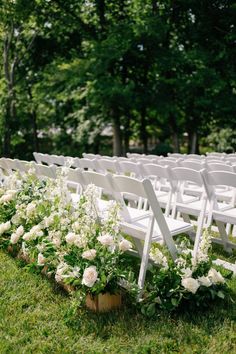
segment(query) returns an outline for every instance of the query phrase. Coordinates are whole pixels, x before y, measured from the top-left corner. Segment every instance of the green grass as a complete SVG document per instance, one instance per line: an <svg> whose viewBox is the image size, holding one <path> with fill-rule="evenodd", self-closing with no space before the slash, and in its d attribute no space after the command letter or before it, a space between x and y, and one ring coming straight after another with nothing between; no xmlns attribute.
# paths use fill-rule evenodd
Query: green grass
<svg viewBox="0 0 236 354"><path fill-rule="evenodd" d="M121 310L112 313L100 315L91 313L85 310L80 310L77 317L70 322L67 321L71 302L68 296L47 279L39 275L30 273L22 267L19 261L0 251L0 353L27 353L144 353L236 353L236 304L226 301L212 305L209 309L194 311L185 308L171 315L161 313L154 319L148 319L127 306ZM229 285L236 294L236 280L232 280Z"/></svg>

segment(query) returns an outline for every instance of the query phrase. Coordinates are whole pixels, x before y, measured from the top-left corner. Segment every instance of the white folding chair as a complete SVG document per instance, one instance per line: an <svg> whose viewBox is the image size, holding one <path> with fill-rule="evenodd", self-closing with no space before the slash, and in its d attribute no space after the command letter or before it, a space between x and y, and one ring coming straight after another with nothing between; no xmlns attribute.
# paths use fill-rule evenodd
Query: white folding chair
<svg viewBox="0 0 236 354"><path fill-rule="evenodd" d="M57 178L56 177L56 166L50 165L52 166L48 166L39 164L35 164L36 175L39 177L45 177L53 179Z"/></svg>
<svg viewBox="0 0 236 354"><path fill-rule="evenodd" d="M162 211L155 194L151 181L147 179L139 180L125 176L113 176L114 185L115 191L123 194L126 193L130 193L147 200L150 207L149 212L135 209L133 208L127 208L123 206L123 211L122 215L124 220L120 222L121 231L122 231L138 241L144 241L144 246L141 255L141 263L138 282L140 289L142 289L144 284L148 263L150 247L152 242L164 242L168 248L174 260L177 256L177 251L173 237L173 236L190 231L193 228L191 224L169 218L164 217Z"/></svg>
<svg viewBox="0 0 236 354"><path fill-rule="evenodd" d="M174 188L173 183L170 172L170 168L168 166L164 166L153 164L145 164L147 165L143 166L144 172L143 177L151 180L160 206L165 209L165 216L168 216L170 212L171 206L172 195Z"/></svg>
<svg viewBox="0 0 236 354"><path fill-rule="evenodd" d="M82 169L94 171L98 171L99 169L98 161L95 157L94 159L83 158L79 160L79 164Z"/></svg>
<svg viewBox="0 0 236 354"><path fill-rule="evenodd" d="M218 228L222 240L215 238L213 240L218 243L223 244L225 250L231 251L233 247L236 248L236 244L229 241L228 234L225 227L226 224L236 225L236 215L235 200L236 178L236 173L231 172L219 171L213 171L211 172L203 171L203 175L207 193L211 204L212 212L212 218L215 222ZM215 191L216 187L221 185L233 188L233 195L231 204L229 204L227 208L223 209L223 210L219 208L219 203L217 203L217 199Z"/></svg>
<svg viewBox="0 0 236 354"><path fill-rule="evenodd" d="M102 173L107 173L105 172L111 173L118 174L122 171L120 171L120 166L116 159L109 159L111 160L101 158L101 159L98 160L98 164Z"/></svg>

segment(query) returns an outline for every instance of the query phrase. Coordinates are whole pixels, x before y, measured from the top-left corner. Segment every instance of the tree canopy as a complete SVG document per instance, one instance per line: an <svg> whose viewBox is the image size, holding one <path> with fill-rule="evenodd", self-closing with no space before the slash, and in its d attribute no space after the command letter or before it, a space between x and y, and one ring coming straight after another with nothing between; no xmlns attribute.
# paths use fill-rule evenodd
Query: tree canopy
<svg viewBox="0 0 236 354"><path fill-rule="evenodd" d="M193 1L179 0L157 1L151 0L0 0L0 43L1 49L0 104L1 155L30 158L33 151L38 151L78 156L84 151L112 153L120 155L128 151L132 142L138 142L144 153L152 150L157 153L164 153L170 150L177 151L184 148L189 152L199 152L199 144L202 138L222 128L234 131L236 127L236 72L235 68L236 46L235 20L236 16L236 2L228 0ZM113 151L109 140L102 133L106 127L113 127ZM229 148L235 149L235 138Z"/></svg>

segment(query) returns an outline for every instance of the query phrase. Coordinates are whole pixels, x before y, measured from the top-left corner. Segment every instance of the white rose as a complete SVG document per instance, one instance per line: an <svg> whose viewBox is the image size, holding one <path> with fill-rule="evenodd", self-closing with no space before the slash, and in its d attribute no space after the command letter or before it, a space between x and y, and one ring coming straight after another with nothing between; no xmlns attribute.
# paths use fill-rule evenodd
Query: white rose
<svg viewBox="0 0 236 354"><path fill-rule="evenodd" d="M119 247L120 251L124 252L128 250L132 249L132 243L129 241L125 239L124 239L119 243Z"/></svg>
<svg viewBox="0 0 236 354"><path fill-rule="evenodd" d="M84 271L83 275L82 284L86 285L88 287L92 287L96 281L97 280L98 274L95 266L91 266L87 268Z"/></svg>
<svg viewBox="0 0 236 354"><path fill-rule="evenodd" d="M22 225L18 227L15 232L19 237L23 235L24 233L24 229Z"/></svg>
<svg viewBox="0 0 236 354"><path fill-rule="evenodd" d="M12 200L13 199L13 195L11 194L5 194L7 195L3 195L0 199L0 203L6 203Z"/></svg>
<svg viewBox="0 0 236 354"><path fill-rule="evenodd" d="M42 253L39 253L38 255L38 259L37 264L40 265L44 265L45 263L46 258L44 257Z"/></svg>
<svg viewBox="0 0 236 354"><path fill-rule="evenodd" d="M213 284L220 283L225 283L225 279L224 278L221 274L221 273L217 271L213 268L211 268L208 273L208 276Z"/></svg>
<svg viewBox="0 0 236 354"><path fill-rule="evenodd" d="M197 280L199 281L200 285L207 287L211 286L212 284L211 279L210 281L209 277L203 276L201 278L200 276Z"/></svg>
<svg viewBox="0 0 236 354"><path fill-rule="evenodd" d="M76 240L77 236L75 233L71 232L67 234L65 238L67 243L69 244L73 244Z"/></svg>
<svg viewBox="0 0 236 354"><path fill-rule="evenodd" d="M11 236L10 241L12 244L16 244L18 241L20 237L20 236L15 233L14 232Z"/></svg>
<svg viewBox="0 0 236 354"><path fill-rule="evenodd" d="M112 246L114 244L114 240L112 236L108 234L107 234L97 237L97 239L102 245L107 246Z"/></svg>
<svg viewBox="0 0 236 354"><path fill-rule="evenodd" d="M2 235L5 231L4 223L2 224L0 224L0 235Z"/></svg>
<svg viewBox="0 0 236 354"><path fill-rule="evenodd" d="M11 222L9 221L5 223L4 226L5 231L8 231L11 227Z"/></svg>
<svg viewBox="0 0 236 354"><path fill-rule="evenodd" d="M23 239L26 241L28 241L32 238L32 234L29 232L28 232L23 235Z"/></svg>
<svg viewBox="0 0 236 354"><path fill-rule="evenodd" d="M200 285L198 281L196 279L189 277L190 278L186 278L182 279L181 283L184 288L190 292L194 294L195 294L198 289Z"/></svg>
<svg viewBox="0 0 236 354"><path fill-rule="evenodd" d="M82 254L82 258L89 260L93 260L96 256L96 250L94 249L89 249L91 250L84 251Z"/></svg>

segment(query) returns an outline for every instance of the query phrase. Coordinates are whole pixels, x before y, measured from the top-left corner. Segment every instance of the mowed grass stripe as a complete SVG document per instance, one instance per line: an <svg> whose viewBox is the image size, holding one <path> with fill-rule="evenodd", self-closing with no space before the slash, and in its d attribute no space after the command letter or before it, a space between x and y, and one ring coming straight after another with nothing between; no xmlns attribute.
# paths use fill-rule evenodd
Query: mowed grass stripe
<svg viewBox="0 0 236 354"><path fill-rule="evenodd" d="M50 281L40 275L30 273L20 266L19 262L0 250L0 354L28 353L132 353L231 353L236 352L236 304L227 302L218 303L207 309L200 311L193 311L187 308L179 310L179 312L171 315L162 313L154 319L147 319L133 309L126 307L122 310L107 314L97 315L81 309L77 316L68 322L68 316L71 306L71 299ZM231 280L230 287L236 291L236 280Z"/></svg>

